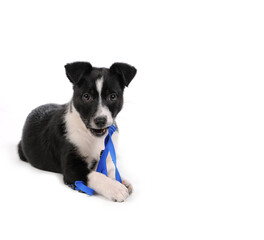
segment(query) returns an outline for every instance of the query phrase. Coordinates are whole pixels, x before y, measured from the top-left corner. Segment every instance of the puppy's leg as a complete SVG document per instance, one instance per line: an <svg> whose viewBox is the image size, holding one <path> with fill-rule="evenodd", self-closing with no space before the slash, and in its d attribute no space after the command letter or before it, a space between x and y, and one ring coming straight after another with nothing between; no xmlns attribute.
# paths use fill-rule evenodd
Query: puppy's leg
<svg viewBox="0 0 264 240"><path fill-rule="evenodd" d="M66 185L74 184L75 181L82 181L88 184L86 185L93 189L98 193L111 200L121 202L125 200L129 196L128 189L122 184L117 181L105 176L106 175L93 171L95 170L88 169L87 163L79 156L75 153L70 153L63 158L63 171L64 181Z"/></svg>
<svg viewBox="0 0 264 240"><path fill-rule="evenodd" d="M107 174L109 178L114 179L115 179L115 166L110 155L110 153L109 153L106 159L107 169Z"/></svg>
<svg viewBox="0 0 264 240"><path fill-rule="evenodd" d="M98 193L111 200L121 202L125 200L129 195L129 193L127 187L119 182L108 177L107 177L103 174L93 171L91 171L88 175L88 177L87 186L93 189Z"/></svg>
<svg viewBox="0 0 264 240"><path fill-rule="evenodd" d="M107 170L108 177L114 180L115 180L115 167L112 160L110 156L110 153L107 157L106 162L107 160L107 166L108 172ZM128 190L128 192L130 195L133 191L133 188L130 182L125 179L122 178L122 184L125 185Z"/></svg>
<svg viewBox="0 0 264 240"><path fill-rule="evenodd" d="M89 170L86 162L77 154L73 152L66 154L63 156L62 163L62 171L64 182L66 185L70 185L75 183L75 181L82 181L86 183L87 181L87 176L91 170Z"/></svg>

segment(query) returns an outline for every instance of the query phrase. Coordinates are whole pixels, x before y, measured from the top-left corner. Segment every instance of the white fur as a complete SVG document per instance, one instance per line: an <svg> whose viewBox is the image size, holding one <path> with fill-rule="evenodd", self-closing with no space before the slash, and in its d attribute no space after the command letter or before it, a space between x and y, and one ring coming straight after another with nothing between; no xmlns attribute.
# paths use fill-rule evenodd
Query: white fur
<svg viewBox="0 0 264 240"><path fill-rule="evenodd" d="M112 125L113 121L112 115L110 111L107 106L102 105L102 98L101 94L103 85L103 81L104 81L103 77L101 78L96 80L96 88L98 92L99 96L99 104L98 102L97 113L96 111L95 115L90 124L92 127L93 128L97 128L93 120L94 119L98 117L106 117L107 121L106 126L108 126Z"/></svg>
<svg viewBox="0 0 264 240"><path fill-rule="evenodd" d="M129 192L127 187L119 182L110 178L109 178L102 174L97 172L93 172L88 175L88 187L89 187L93 189L98 193L102 195L111 200L121 202L125 200L129 195Z"/></svg>
<svg viewBox="0 0 264 240"><path fill-rule="evenodd" d="M102 77L96 80L96 88L98 92L99 96L100 99L103 85L103 77Z"/></svg>
<svg viewBox="0 0 264 240"><path fill-rule="evenodd" d="M100 156L100 152L104 149L104 138L102 137L100 138L93 136L89 129L87 129L81 118L79 114L75 108L71 102L71 112L69 108L65 116L65 120L67 132L66 138L75 146L76 146L81 156L85 158L88 164L89 164L94 160L98 160Z"/></svg>

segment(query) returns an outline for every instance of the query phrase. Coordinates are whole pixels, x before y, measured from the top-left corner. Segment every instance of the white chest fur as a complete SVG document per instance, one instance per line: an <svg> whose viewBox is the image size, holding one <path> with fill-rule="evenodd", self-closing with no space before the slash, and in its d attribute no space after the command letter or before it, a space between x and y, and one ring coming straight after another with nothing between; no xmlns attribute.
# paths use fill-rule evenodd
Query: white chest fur
<svg viewBox="0 0 264 240"><path fill-rule="evenodd" d="M72 104L71 108L71 112L69 108L65 116L65 121L67 132L66 137L78 150L80 155L85 158L86 161L89 166L90 163L91 165L94 160L98 161L99 160L101 151L104 149L104 137L97 137L93 136L89 129L87 129L85 125L81 119L79 114L76 110ZM117 138L117 134L116 132L113 136L113 141L116 146L115 142Z"/></svg>

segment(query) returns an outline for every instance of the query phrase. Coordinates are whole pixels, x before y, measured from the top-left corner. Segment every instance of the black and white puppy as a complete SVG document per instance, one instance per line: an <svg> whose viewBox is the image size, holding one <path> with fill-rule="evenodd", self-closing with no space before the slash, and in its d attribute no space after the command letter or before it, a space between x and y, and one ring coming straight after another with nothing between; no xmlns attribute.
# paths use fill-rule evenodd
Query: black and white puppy
<svg viewBox="0 0 264 240"><path fill-rule="evenodd" d="M60 173L62 173L65 184L70 185L77 181L84 181L87 185L98 193L114 201L124 201L132 191L132 187L130 183L122 178L122 184L115 180L115 171L114 166L110 157L107 158L108 177L95 171L99 160L101 151L104 149L104 140L110 125L115 124L115 118L122 108L123 104L123 96L124 88L127 87L136 74L137 70L133 67L124 63L115 63L109 68L93 68L89 62L74 62L65 66L67 76L72 83L74 91L72 100L67 104L63 105L51 104L44 105L37 108L32 111L27 118L23 130L22 139L18 146L19 155L21 159L28 162L33 166L40 169ZM113 140L115 144L118 133L113 134Z"/></svg>

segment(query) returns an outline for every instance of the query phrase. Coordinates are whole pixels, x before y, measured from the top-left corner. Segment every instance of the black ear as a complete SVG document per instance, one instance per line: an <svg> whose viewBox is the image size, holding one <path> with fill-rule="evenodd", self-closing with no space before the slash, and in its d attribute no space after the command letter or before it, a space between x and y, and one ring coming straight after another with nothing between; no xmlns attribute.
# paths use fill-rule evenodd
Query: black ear
<svg viewBox="0 0 264 240"><path fill-rule="evenodd" d="M132 80L136 74L137 73L137 69L136 68L125 63L114 63L110 68L110 72L114 74L119 74L121 77L123 81L124 85L125 86L127 87Z"/></svg>
<svg viewBox="0 0 264 240"><path fill-rule="evenodd" d="M85 73L90 72L92 69L92 65L88 62L74 62L65 65L66 74L69 80L74 84L78 83L78 82L82 77L84 74Z"/></svg>

